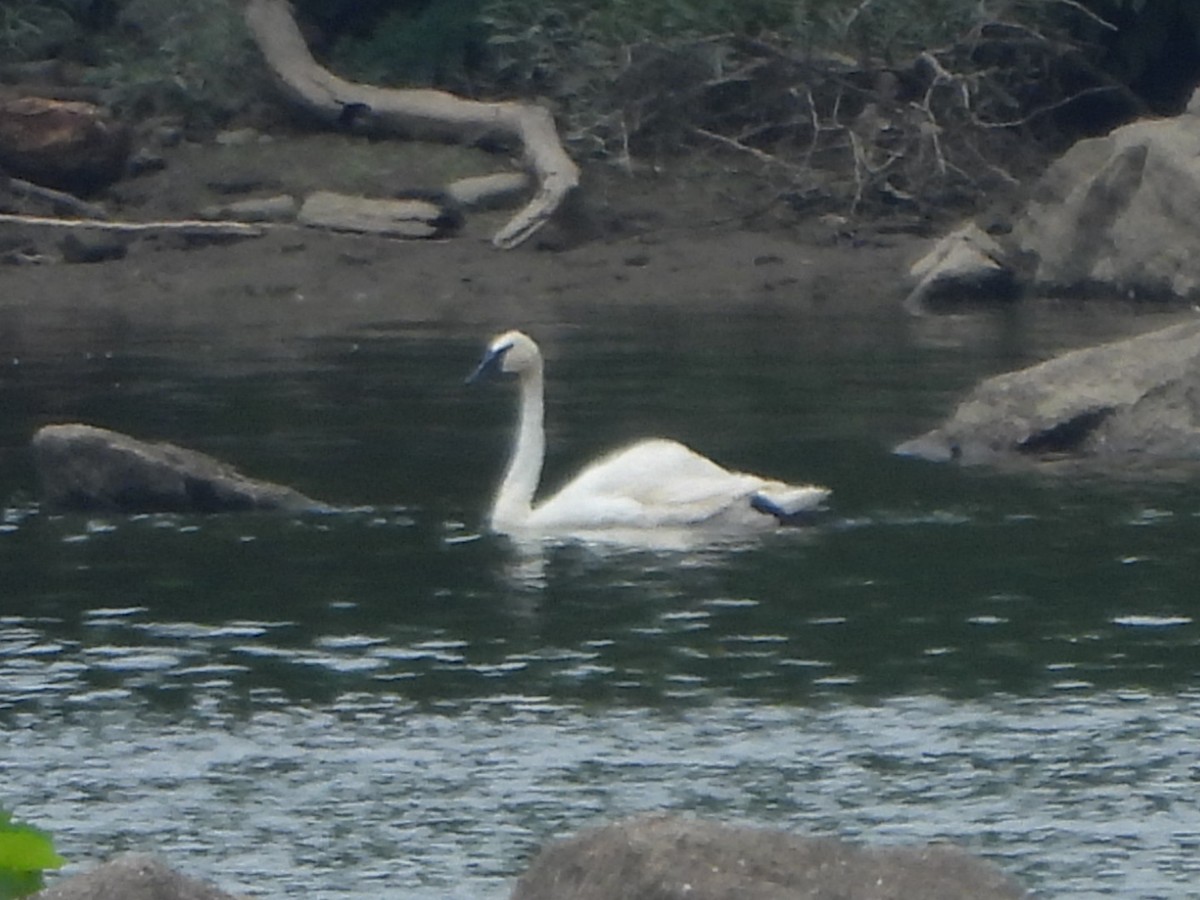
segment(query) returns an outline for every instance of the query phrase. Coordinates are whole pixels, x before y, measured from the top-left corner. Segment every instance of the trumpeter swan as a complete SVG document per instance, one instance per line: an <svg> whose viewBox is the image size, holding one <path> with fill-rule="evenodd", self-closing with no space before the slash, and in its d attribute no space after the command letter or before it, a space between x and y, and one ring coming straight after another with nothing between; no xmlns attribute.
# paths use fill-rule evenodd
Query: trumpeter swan
<svg viewBox="0 0 1200 900"><path fill-rule="evenodd" d="M494 373L516 374L520 385L520 413L512 454L489 515L490 528L499 533L558 535L619 530L704 527L725 530L797 522L820 505L830 491L812 485L796 486L746 473L728 471L680 443L663 439L646 439L606 455L585 468L558 493L534 506L534 496L540 479L545 449L543 360L536 342L517 330L494 337L470 382Z"/></svg>

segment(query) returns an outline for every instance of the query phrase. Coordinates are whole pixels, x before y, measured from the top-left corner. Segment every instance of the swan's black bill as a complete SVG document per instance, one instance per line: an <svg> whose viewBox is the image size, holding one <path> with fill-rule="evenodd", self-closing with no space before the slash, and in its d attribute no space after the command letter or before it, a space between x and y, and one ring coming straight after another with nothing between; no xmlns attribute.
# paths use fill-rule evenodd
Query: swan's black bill
<svg viewBox="0 0 1200 900"><path fill-rule="evenodd" d="M511 349L512 344L505 344L501 346L489 349L477 367L466 380L466 384L472 384L495 377L502 374L501 364L507 351Z"/></svg>

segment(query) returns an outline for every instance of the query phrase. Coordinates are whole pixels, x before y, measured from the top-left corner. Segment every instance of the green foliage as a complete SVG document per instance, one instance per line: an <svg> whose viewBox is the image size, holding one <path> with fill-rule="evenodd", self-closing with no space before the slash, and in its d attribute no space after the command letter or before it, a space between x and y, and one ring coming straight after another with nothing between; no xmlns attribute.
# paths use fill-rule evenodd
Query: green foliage
<svg viewBox="0 0 1200 900"><path fill-rule="evenodd" d="M65 861L55 852L51 838L44 832L26 823L14 821L9 813L0 809L0 900L10 900L36 892L43 886L42 874L44 870L60 868Z"/></svg>
<svg viewBox="0 0 1200 900"><path fill-rule="evenodd" d="M388 12L378 19L365 36L350 34L335 41L330 56L331 64L356 80L386 85L427 86L436 85L456 87L465 83L468 70L482 43L482 28L479 22L480 0L432 0L423 6L403 5Z"/></svg>
<svg viewBox="0 0 1200 900"><path fill-rule="evenodd" d="M88 83L102 90L107 101L122 116L142 117L164 113L183 114L192 122L212 124L228 118L244 108L261 88L258 59L243 25L240 0L112 0L100 5L96 0L0 0L0 60L21 61L56 58L85 63L89 67ZM103 4L106 15L96 14Z"/></svg>
<svg viewBox="0 0 1200 900"><path fill-rule="evenodd" d="M246 107L261 88L257 58L242 21L240 7L236 0L127 0L121 6L116 29L96 37L102 63L92 78L110 91L111 103L119 113L139 118L169 112L185 114L193 123L218 124Z"/></svg>
<svg viewBox="0 0 1200 900"><path fill-rule="evenodd" d="M8 0L0 4L0 57L14 61L27 61L53 55L59 46L73 37L77 31L76 15L80 8L80 0Z"/></svg>

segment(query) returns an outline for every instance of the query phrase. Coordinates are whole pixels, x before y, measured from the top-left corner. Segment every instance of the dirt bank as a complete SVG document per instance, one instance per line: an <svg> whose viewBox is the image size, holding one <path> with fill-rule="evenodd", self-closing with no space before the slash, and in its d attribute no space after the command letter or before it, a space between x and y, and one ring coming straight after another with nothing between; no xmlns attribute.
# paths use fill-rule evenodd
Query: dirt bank
<svg viewBox="0 0 1200 900"><path fill-rule="evenodd" d="M669 304L713 311L765 304L802 308L849 304L893 306L903 296L899 276L922 244L912 235L872 229L852 230L836 217L797 217L763 172L717 166L711 161L632 175L596 169L586 174L589 240L549 230L517 251L495 251L487 241L507 212L471 215L461 236L441 241L405 241L335 234L287 226L275 227L264 237L189 246L174 236L131 240L125 258L99 263L5 265L0 310L0 354L18 357L51 334L60 342L85 325L127 330L142 325L203 329L213 339L262 341L327 333L374 322L409 321L531 326L542 320L583 322L617 305ZM383 197L410 188L435 188L455 177L504 169L503 158L459 148L371 141L339 135L295 135L231 146L186 144L164 152L165 168L118 184L103 198L116 217L138 220L187 218L206 206L235 199L326 188ZM8 235L4 245L55 258L62 235L49 228L30 228Z"/></svg>

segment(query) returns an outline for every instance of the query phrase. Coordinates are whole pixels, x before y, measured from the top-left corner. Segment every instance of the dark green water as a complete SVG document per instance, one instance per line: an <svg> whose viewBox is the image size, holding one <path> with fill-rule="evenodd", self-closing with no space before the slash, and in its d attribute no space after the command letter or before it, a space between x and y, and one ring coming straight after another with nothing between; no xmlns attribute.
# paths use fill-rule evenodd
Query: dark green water
<svg viewBox="0 0 1200 900"><path fill-rule="evenodd" d="M434 321L380 323L318 338L127 326L0 335L0 498L8 498L0 530L0 804L52 831L74 870L122 849L152 850L230 890L334 896L499 897L545 839L641 810L667 809L878 842L954 839L1050 896L1185 897L1198 877L1200 681L1200 488L1184 480L962 471L892 458L887 448L936 422L977 379L1075 345L1150 326L1129 316L1034 307L1026 313L930 320L762 309L737 319L676 310L586 311L524 323L548 355L551 484L604 448L647 433L676 437L733 467L830 485L835 495L825 524L752 542L672 553L563 544L520 548L477 531L505 455L514 399L504 387L462 387L490 330ZM193 446L348 509L319 517L51 516L36 510L25 444L38 424L75 419Z"/></svg>

